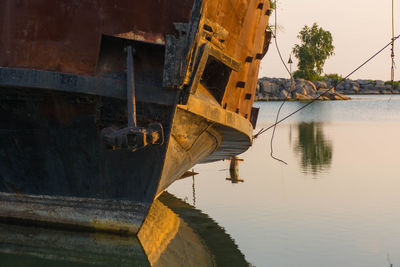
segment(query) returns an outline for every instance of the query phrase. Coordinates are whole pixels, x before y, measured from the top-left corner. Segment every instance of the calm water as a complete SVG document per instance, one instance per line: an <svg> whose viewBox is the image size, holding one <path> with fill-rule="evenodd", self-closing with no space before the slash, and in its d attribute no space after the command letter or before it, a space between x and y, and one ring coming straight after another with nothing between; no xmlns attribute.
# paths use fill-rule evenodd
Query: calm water
<svg viewBox="0 0 400 267"><path fill-rule="evenodd" d="M137 236L122 236L97 232L80 232L0 223L0 267L51 267L55 266L76 267L104 266L109 267L146 267L151 266L158 267L171 266L175 267L216 266L248 266L246 259L228 233L211 218L199 210L168 193L164 192L152 205L146 220Z"/></svg>
<svg viewBox="0 0 400 267"><path fill-rule="evenodd" d="M233 185L225 179L229 176L227 161L195 166L195 171L200 173L194 180L190 179L177 182L168 191L194 205L218 222L234 240L248 261L256 266L391 266L400 266L400 96L356 96L352 101L328 102L317 102L278 127L273 144L275 156L287 162L287 166L272 159L269 155L270 132L258 138L252 148L240 156L245 161L240 163L240 176L245 182ZM255 103L261 108L258 127L267 127L273 122L280 102ZM296 102L285 103L281 117L304 104Z"/></svg>
<svg viewBox="0 0 400 267"><path fill-rule="evenodd" d="M246 266L248 262L256 266L298 266L302 267L323 266L358 266L363 267L400 266L400 166L399 162L400 140L400 96L371 96L363 96L350 101L316 103L278 127L273 144L276 157L286 161L287 166L269 157L271 132L259 137L252 148L241 156L244 161L240 163L240 178L245 181L234 185L225 178L229 178L228 161L196 166L197 176L176 182L167 190L173 194L164 193L153 205L138 237L123 237L98 233L82 233L0 224L0 266L212 266ZM256 103L260 107L259 128L271 126L280 102ZM301 106L303 103L287 102L282 111L282 117Z"/></svg>

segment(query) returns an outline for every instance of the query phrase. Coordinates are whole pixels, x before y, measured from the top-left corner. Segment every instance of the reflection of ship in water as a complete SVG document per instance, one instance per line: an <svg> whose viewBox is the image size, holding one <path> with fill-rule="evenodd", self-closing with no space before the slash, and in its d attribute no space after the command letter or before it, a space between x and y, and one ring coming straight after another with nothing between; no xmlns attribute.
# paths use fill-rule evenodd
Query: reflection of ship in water
<svg viewBox="0 0 400 267"><path fill-rule="evenodd" d="M304 172L308 172L314 174L324 170L330 167L331 162L332 158L332 145L330 141L326 139L323 130L323 125L320 123L311 122L313 123L300 123L298 126L298 139L295 145L295 151L300 155L301 159L301 166Z"/></svg>
<svg viewBox="0 0 400 267"><path fill-rule="evenodd" d="M225 179L231 181L231 183L236 184L240 182L244 182L244 180L239 178L239 161L243 161L243 159L239 159L237 156L233 156L230 160L229 173L230 175L231 176Z"/></svg>
<svg viewBox="0 0 400 267"><path fill-rule="evenodd" d="M85 232L70 232L52 229L45 229L14 225L0 224L0 261L3 266L103 266L249 266L243 255L239 250L229 235L215 222L205 214L168 193L163 193L150 209L149 214L137 237Z"/></svg>

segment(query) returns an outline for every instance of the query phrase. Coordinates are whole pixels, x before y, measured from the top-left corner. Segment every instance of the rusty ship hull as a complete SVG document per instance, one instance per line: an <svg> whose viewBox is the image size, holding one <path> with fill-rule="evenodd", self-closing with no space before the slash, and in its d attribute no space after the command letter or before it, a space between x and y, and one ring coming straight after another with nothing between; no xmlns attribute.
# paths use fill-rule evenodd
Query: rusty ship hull
<svg viewBox="0 0 400 267"><path fill-rule="evenodd" d="M252 133L258 111L252 108L260 61L268 49L270 34L266 31L270 10L269 1L253 0L248 1L200 0L168 1L131 1L23 0L19 1L5 0L0 9L0 216L3 220L67 227L137 234L154 199L195 164L226 159L246 151L252 145Z"/></svg>

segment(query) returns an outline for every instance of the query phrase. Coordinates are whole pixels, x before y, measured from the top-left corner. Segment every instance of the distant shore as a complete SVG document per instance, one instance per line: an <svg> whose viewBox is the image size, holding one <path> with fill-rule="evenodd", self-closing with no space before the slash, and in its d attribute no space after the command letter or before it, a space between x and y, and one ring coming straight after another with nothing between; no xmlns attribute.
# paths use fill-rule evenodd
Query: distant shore
<svg viewBox="0 0 400 267"><path fill-rule="evenodd" d="M271 78L265 77L258 80L256 93L255 97L255 101L277 101L286 99L290 100L309 101L317 97L330 88L334 87L337 82L331 79L326 79L322 81L310 81L302 79L295 79L291 88L291 80L283 78ZM321 100L348 100L352 98L347 95L389 94L391 94L391 85L379 80L345 80L339 84L333 89L318 98ZM400 94L400 85L398 85L393 89L393 94Z"/></svg>

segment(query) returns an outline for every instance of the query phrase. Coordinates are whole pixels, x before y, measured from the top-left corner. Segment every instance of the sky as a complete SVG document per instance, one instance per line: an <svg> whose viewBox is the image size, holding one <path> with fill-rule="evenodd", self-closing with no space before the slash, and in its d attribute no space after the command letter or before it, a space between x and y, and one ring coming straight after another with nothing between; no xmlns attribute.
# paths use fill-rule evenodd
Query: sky
<svg viewBox="0 0 400 267"><path fill-rule="evenodd" d="M304 25L310 26L315 22L325 30L330 31L332 35L335 55L327 59L324 68L324 74L337 73L346 76L371 56L391 41L391 14L392 0L277 0L277 7L277 41L283 57L286 63L295 44L299 43L298 34ZM351 76L350 79L365 79L390 80L390 72L391 64L390 47L366 66ZM290 78L279 58L274 41L272 41L268 52L261 63L259 77ZM400 34L400 0L395 0L395 35ZM400 38L395 47L396 61L398 67L395 71L395 80L400 80ZM294 62L292 66L294 72L297 68L297 59L292 56ZM270 19L270 23L274 24L274 14Z"/></svg>

